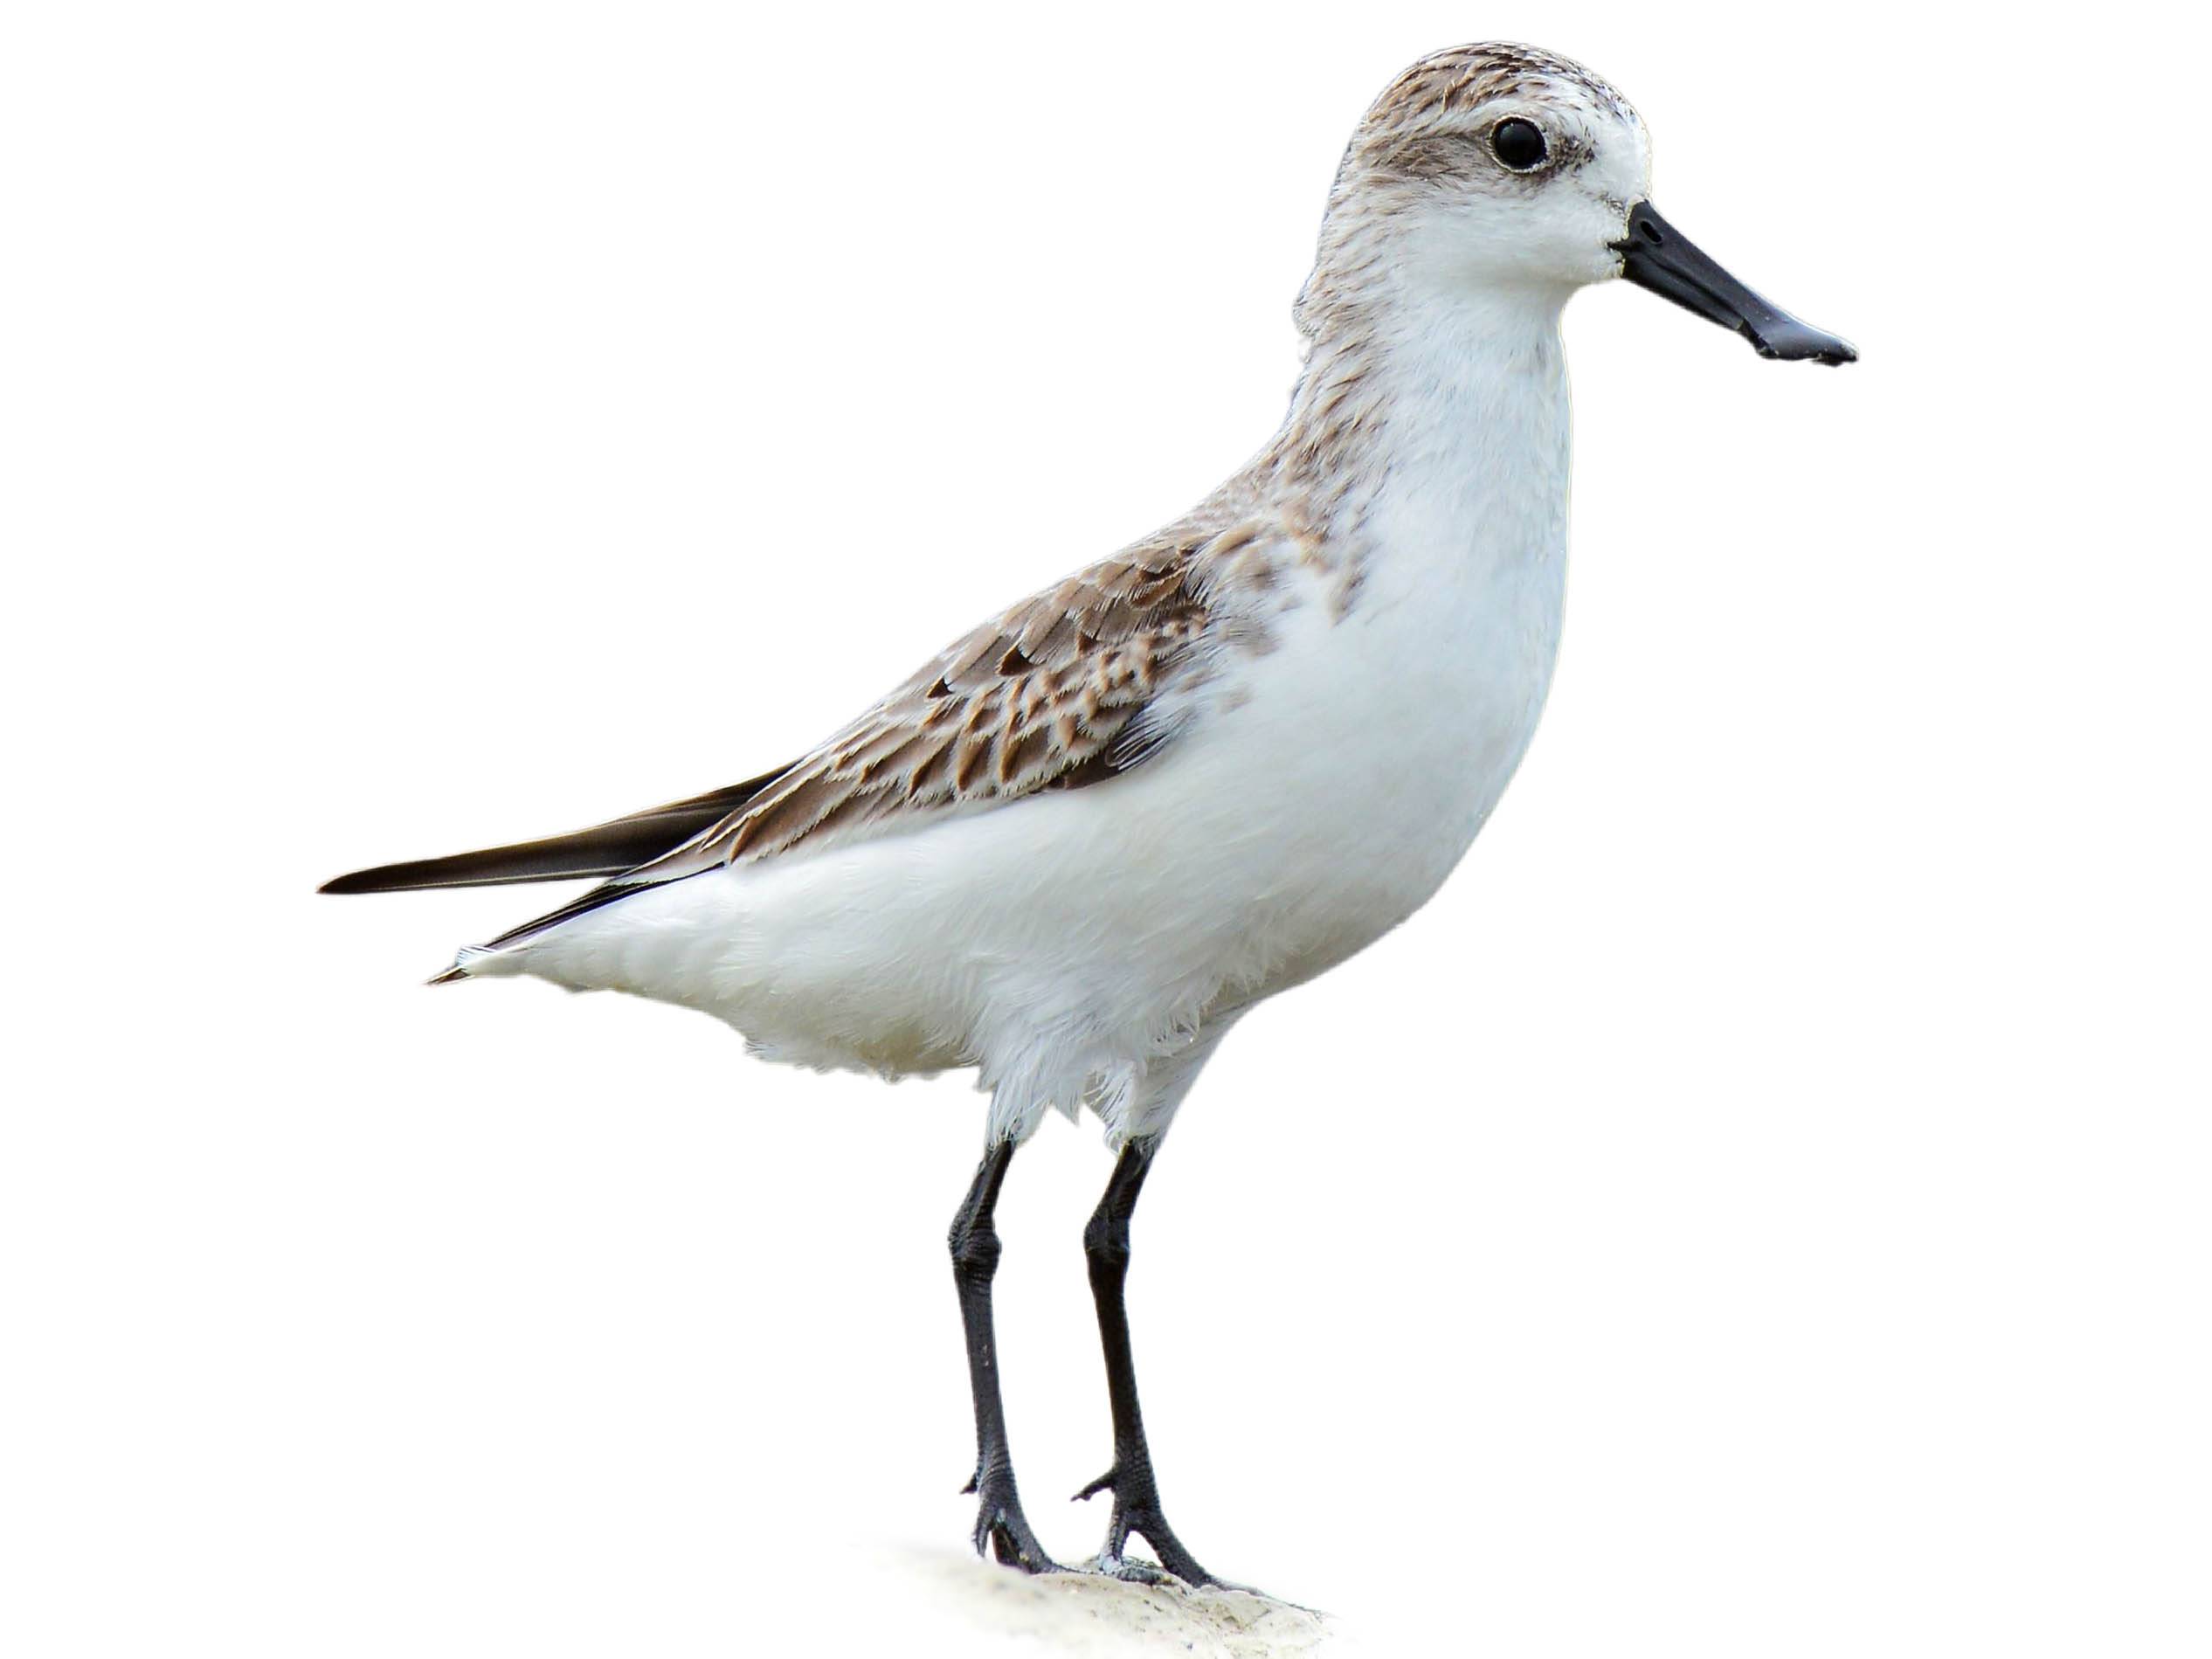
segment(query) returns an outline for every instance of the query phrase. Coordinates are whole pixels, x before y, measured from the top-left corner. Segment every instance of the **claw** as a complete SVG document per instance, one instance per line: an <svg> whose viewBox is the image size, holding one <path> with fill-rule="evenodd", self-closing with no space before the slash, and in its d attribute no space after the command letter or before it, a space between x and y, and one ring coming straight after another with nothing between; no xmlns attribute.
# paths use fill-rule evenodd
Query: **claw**
<svg viewBox="0 0 2212 1659"><path fill-rule="evenodd" d="M1098 1570L1103 1574L1126 1581L1151 1586L1169 1585L1179 1582L1171 1574L1145 1562L1123 1557L1108 1558L1102 1556L1097 1562Z"/></svg>
<svg viewBox="0 0 2212 1659"><path fill-rule="evenodd" d="M1117 1456L1115 1466L1075 1494L1073 1501L1083 1501L1103 1490L1113 1492L1113 1506L1105 1543L1096 1560L1097 1570L1112 1576L1149 1584L1172 1580L1198 1587L1222 1582L1206 1571L1181 1544L1165 1521L1147 1459L1130 1462L1125 1477L1123 1458ZM1131 1536L1141 1536L1151 1547L1159 1565L1129 1559L1123 1552Z"/></svg>
<svg viewBox="0 0 2212 1659"><path fill-rule="evenodd" d="M990 1553L999 1562L1033 1574L1060 1571L1058 1564L1044 1550L1026 1520L1010 1475L1002 1470L979 1471L966 1490L981 1493L971 1542L979 1557Z"/></svg>

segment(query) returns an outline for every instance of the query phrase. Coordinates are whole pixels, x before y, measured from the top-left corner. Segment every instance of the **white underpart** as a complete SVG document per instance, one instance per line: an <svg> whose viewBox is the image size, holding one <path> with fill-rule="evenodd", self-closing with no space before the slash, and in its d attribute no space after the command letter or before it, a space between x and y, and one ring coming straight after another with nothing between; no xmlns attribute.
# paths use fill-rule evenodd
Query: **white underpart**
<svg viewBox="0 0 2212 1659"><path fill-rule="evenodd" d="M1523 757L1545 697L1559 637L1565 566L1569 410L1558 330L1562 289L1471 296L1430 308L1386 359L1393 408L1387 445L1362 518L1366 552L1355 603L1342 608L1329 573L1291 563L1272 651L1234 657L1199 694L1186 728L1155 759L1108 782L679 880L595 910L510 950L465 960L470 974L527 972L575 988L615 988L717 1014L772 1061L902 1075L973 1066L992 1096L992 1135L1027 1137L1050 1107L1096 1109L1112 1142L1162 1132L1202 1062L1238 1013L1366 946L1427 900L1471 843Z"/></svg>

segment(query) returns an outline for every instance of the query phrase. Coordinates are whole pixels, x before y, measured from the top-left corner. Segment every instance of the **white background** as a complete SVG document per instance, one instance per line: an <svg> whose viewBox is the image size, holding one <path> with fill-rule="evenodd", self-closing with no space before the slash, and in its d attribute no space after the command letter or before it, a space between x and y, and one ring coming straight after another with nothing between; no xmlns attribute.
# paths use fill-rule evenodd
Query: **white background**
<svg viewBox="0 0 2212 1659"><path fill-rule="evenodd" d="M1657 140L1659 205L1755 287L1862 347L1856 369L1784 365L1623 284L1570 308L1579 446L1569 633L1546 724L1504 808L1446 893L1396 937L1244 1023L1185 1109L1139 1213L1130 1296L1169 1513L1203 1560L1418 1654L2202 1655L2208 1614L2206 601L2202 128L2185 114L2200 46L2108 6L2088 31L1950 23L1931 7L1311 5L988 12L443 4L17 7L0 45L9 985L0 1223L0 1646L14 1656L991 1652L989 1621L923 1588L964 1545L972 1429L943 1233L978 1152L983 1103L957 1079L891 1087L762 1067L706 1019L524 983L421 990L451 950L539 909L548 889L335 901L310 890L340 869L558 830L743 777L798 751L981 614L1173 516L1270 432L1295 369L1289 314L1336 156L1365 101L1413 56L1482 34L1533 39L1587 60L1637 101ZM1047 1545L1084 1556L1106 1517L1063 1500L1108 1460L1108 1414L1078 1238L1108 1165L1096 1135L1052 1123L1013 1168L999 1313L1020 1475Z"/></svg>

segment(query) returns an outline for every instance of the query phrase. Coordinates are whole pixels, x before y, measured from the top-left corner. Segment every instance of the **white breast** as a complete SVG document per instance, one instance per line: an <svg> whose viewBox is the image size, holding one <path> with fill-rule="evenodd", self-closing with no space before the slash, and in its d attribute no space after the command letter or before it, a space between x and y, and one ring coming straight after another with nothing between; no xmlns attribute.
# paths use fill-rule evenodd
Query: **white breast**
<svg viewBox="0 0 2212 1659"><path fill-rule="evenodd" d="M1400 468L1366 521L1372 540L1349 612L1339 619L1317 605L1285 619L1282 648L1253 667L1248 708L1211 729L1211 764L1233 781L1249 814L1271 819L1246 882L1269 886L1268 900L1291 909L1269 990L1327 968L1395 925L1431 896L1476 837L1528 748L1548 692L1560 636L1566 563L1564 384L1541 450L1517 445L1526 471L1506 481Z"/></svg>
<svg viewBox="0 0 2212 1659"><path fill-rule="evenodd" d="M1433 894L1493 811L1531 742L1551 683L1561 631L1566 566L1569 414L1566 378L1556 333L1546 326L1518 353L1469 351L1441 340L1426 377L1399 397L1386 474L1363 516L1367 550L1350 612L1316 648L1317 706L1310 710L1309 736L1332 753L1340 775L1331 802L1349 812L1331 830L1350 855L1365 855L1393 925Z"/></svg>
<svg viewBox="0 0 2212 1659"><path fill-rule="evenodd" d="M1564 575L1566 401L1554 334L1535 374L1479 390L1490 437L1458 390L1408 404L1404 436L1361 508L1358 577L1344 604L1341 568L1294 569L1266 651L1234 658L1206 688L1195 719L1158 757L1107 783L672 883L582 916L520 950L512 968L575 985L622 988L720 1014L772 1059L902 1073L973 1065L999 1097L993 1122L1022 1134L1045 1108L1122 1089L1224 1014L1340 962L1406 917L1440 886L1496 805L1534 732L1558 644Z"/></svg>

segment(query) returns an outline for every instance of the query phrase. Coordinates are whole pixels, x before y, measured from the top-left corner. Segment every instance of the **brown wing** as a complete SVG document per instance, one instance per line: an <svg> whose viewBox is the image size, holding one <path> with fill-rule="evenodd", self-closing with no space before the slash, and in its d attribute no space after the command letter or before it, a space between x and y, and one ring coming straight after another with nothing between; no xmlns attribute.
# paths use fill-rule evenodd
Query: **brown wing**
<svg viewBox="0 0 2212 1659"><path fill-rule="evenodd" d="M1141 549L1087 570L1015 607L958 642L873 709L695 840L632 873L629 881L649 881L780 853L812 839L944 807L1018 798L1047 788L1081 786L1138 764L1171 734L1146 715L1157 692L1191 663L1209 613L1194 578L1194 554L1209 537Z"/></svg>

